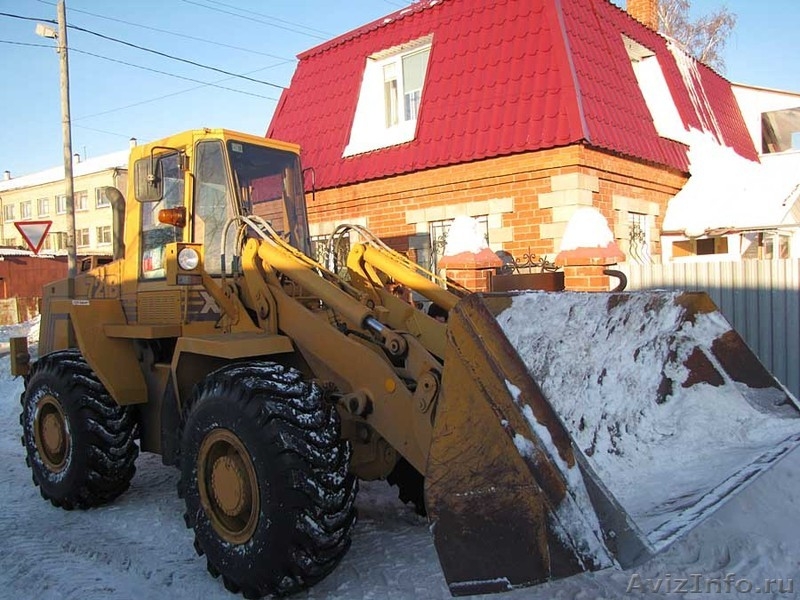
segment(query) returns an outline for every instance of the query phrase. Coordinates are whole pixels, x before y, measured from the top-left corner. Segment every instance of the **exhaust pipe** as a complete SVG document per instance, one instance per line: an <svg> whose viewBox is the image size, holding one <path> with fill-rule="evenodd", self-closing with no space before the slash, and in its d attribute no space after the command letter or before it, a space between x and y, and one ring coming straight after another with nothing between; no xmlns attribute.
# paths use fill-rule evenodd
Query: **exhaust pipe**
<svg viewBox="0 0 800 600"><path fill-rule="evenodd" d="M116 187L110 186L105 186L102 193L104 194L111 204L112 210L112 238L113 260L118 260L124 257L124 238L123 234L125 213L125 200L122 194Z"/></svg>

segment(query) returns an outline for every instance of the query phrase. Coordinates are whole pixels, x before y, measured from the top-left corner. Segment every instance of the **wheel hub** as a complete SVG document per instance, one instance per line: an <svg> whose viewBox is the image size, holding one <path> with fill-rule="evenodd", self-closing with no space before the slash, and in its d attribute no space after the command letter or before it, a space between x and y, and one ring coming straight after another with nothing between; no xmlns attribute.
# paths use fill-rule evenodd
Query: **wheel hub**
<svg viewBox="0 0 800 600"><path fill-rule="evenodd" d="M34 421L34 440L38 453L46 467L53 472L59 472L65 467L70 446L68 424L60 403L52 396L46 394L37 404L36 415Z"/></svg>
<svg viewBox="0 0 800 600"><path fill-rule="evenodd" d="M237 516L250 501L247 485L246 474L238 456L222 456L213 463L211 486L215 501L225 514L231 517Z"/></svg>
<svg viewBox="0 0 800 600"><path fill-rule="evenodd" d="M241 544L250 539L258 522L260 502L257 476L249 453L240 439L233 432L220 428L212 431L203 440L197 457L198 485L201 503L213 526L218 535L230 543Z"/></svg>

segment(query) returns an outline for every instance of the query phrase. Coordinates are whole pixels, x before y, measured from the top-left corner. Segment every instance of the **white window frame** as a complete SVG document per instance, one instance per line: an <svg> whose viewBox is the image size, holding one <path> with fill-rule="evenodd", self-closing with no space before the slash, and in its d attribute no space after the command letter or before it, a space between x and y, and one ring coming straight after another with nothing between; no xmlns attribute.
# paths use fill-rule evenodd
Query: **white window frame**
<svg viewBox="0 0 800 600"><path fill-rule="evenodd" d="M8 204L3 206L3 217L5 222L13 222L15 219L15 213L14 206L16 206L12 204Z"/></svg>
<svg viewBox="0 0 800 600"><path fill-rule="evenodd" d="M96 232L97 242L98 246L111 245L112 241L112 235L111 226L105 225L107 226L100 226L96 227Z"/></svg>
<svg viewBox="0 0 800 600"><path fill-rule="evenodd" d="M57 195L55 199L56 199L56 214L61 215L67 213L67 200L66 195Z"/></svg>
<svg viewBox="0 0 800 600"><path fill-rule="evenodd" d="M104 188L95 188L95 208L101 208L110 207L111 203L110 201L104 192Z"/></svg>
<svg viewBox="0 0 800 600"><path fill-rule="evenodd" d="M88 193L86 190L74 192L74 207L76 212L84 212L89 210L88 201Z"/></svg>
<svg viewBox="0 0 800 600"><path fill-rule="evenodd" d="M90 246L91 244L90 232L89 228L81 228L76 230L75 234L76 244L76 248L85 248ZM85 240L81 239L85 236Z"/></svg>
<svg viewBox="0 0 800 600"><path fill-rule="evenodd" d="M411 141L415 138L421 99L428 70L432 45L432 34L369 56L366 61L355 115L349 141L343 153L343 158ZM419 53L427 53L423 83L420 89L416 113L407 118L405 108L406 91L403 84L403 60ZM394 70L394 76L396 95L393 102L387 98L385 73ZM395 119L388 119L388 106L394 106Z"/></svg>
<svg viewBox="0 0 800 600"><path fill-rule="evenodd" d="M41 217L42 216L48 216L50 213L50 206L48 197L37 198L37 215Z"/></svg>

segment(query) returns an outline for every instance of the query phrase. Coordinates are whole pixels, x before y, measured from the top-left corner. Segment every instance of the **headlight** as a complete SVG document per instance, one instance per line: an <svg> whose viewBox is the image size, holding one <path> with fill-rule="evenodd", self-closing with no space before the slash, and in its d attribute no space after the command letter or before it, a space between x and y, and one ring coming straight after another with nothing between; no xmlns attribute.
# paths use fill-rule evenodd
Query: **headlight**
<svg viewBox="0 0 800 600"><path fill-rule="evenodd" d="M193 248L182 248L178 254L177 260L179 267L183 270L190 271L195 269L199 264L200 257L197 251Z"/></svg>

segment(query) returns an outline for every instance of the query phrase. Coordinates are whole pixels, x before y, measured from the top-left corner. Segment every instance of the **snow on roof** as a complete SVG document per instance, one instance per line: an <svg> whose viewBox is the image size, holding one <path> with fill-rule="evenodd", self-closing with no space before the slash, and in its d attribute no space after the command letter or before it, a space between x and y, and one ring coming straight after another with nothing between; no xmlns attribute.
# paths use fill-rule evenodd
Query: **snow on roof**
<svg viewBox="0 0 800 600"><path fill-rule="evenodd" d="M759 91L775 93L796 96L800 97L800 91L795 91L783 89L767 87L751 84L738 82L734 82L731 84L733 88L741 88L754 90Z"/></svg>
<svg viewBox="0 0 800 600"><path fill-rule="evenodd" d="M115 168L127 168L130 149L87 159L73 163L73 177L77 177L96 173ZM64 165L7 180L0 181L0 192L50 183L64 179Z"/></svg>
<svg viewBox="0 0 800 600"><path fill-rule="evenodd" d="M781 225L800 194L800 153L794 152L764 156L761 163L747 160L728 147L720 145L712 134L692 130L689 134L690 179L680 192L669 202L663 226L665 232L682 232L691 238L703 235L707 230Z"/></svg>
<svg viewBox="0 0 800 600"><path fill-rule="evenodd" d="M0 260L6 256L34 256L33 252L25 249L4 247L0 247ZM56 256L67 256L67 250L58 250L56 251L43 251L36 255L40 258L53 258Z"/></svg>

